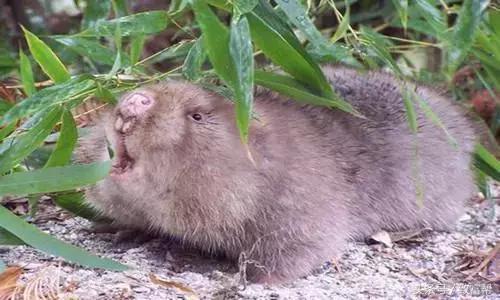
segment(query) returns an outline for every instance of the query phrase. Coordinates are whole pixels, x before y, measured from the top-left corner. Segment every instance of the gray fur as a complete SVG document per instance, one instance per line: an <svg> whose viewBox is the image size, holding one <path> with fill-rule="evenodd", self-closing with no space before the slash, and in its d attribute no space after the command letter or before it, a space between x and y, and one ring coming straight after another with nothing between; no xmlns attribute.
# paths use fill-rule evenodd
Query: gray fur
<svg viewBox="0 0 500 300"><path fill-rule="evenodd" d="M437 229L450 229L463 211L464 202L476 191L470 169L471 153L475 140L472 127L462 111L448 100L427 87L418 87L416 91L432 108L458 143L458 148L452 147L444 133L418 110L418 133L416 137L410 132L397 81L390 75L378 72L361 75L351 69L326 67L325 73L337 91L367 117L362 119L340 111L302 105L266 90L257 92L254 109L259 118L251 123L249 149L255 162L251 161L236 129L232 104L219 96L188 83L176 82L163 83L140 89L154 94L157 102L147 115L141 116L134 129L125 136L126 149L135 162L132 172L119 180L108 178L87 191L88 201L124 226L153 230L178 237L203 250L223 253L235 260L243 255L248 261L248 276L253 281L274 283L288 281L307 274L322 263L340 255L347 240L363 238L382 229L399 230L427 226ZM79 150L81 162L106 159L105 136L112 142L118 137L112 123L119 108L100 121L93 134L83 141ZM188 117L194 112L202 113L207 118L198 124ZM423 208L418 207L417 186L423 186ZM419 154L415 160L415 139Z"/></svg>

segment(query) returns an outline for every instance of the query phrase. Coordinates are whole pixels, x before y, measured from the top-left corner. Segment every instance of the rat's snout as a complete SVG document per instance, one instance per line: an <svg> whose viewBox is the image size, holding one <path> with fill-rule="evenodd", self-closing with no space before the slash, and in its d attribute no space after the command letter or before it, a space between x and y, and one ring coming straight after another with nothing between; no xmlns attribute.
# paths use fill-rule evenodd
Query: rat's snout
<svg viewBox="0 0 500 300"><path fill-rule="evenodd" d="M131 131L137 121L145 116L147 112L153 105L155 100L152 95L146 92L134 92L121 101L118 106L117 111L117 117L115 123L115 130L121 133L127 133Z"/></svg>

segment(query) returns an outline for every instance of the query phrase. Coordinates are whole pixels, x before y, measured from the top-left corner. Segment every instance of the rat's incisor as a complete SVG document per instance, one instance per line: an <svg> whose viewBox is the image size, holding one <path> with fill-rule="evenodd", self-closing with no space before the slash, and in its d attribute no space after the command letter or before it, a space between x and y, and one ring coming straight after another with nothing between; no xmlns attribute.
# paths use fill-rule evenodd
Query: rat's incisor
<svg viewBox="0 0 500 300"><path fill-rule="evenodd" d="M260 282L283 282L307 274L315 267L339 255L349 239L361 239L380 230L400 230L428 226L438 230L451 228L463 211L464 202L475 190L470 168L470 156L475 140L472 127L462 111L448 100L427 87L418 87L415 92L428 103L458 144L454 145L442 130L424 115L414 100L418 123L418 134L411 134L400 92L401 83L389 75L376 72L361 75L351 69L326 67L324 71L337 92L367 118L362 118L337 110L300 104L270 91L257 91L254 107L256 117L251 124L248 148L254 161L249 158L247 149L243 146L236 126L233 104L220 96L189 83L169 82L138 89L124 96L114 111L108 114L81 143L79 156L81 162L108 159L107 140L115 151L114 166L109 177L88 190L87 199L105 214L124 227L158 231L181 239L203 250L224 254L235 260L242 257L247 260L247 278Z"/></svg>

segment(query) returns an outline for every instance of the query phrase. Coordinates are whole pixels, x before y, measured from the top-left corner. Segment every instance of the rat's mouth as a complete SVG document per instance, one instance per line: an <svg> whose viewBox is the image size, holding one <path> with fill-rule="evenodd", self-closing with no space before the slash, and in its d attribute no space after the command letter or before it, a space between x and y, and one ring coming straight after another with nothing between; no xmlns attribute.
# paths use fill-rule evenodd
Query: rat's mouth
<svg viewBox="0 0 500 300"><path fill-rule="evenodd" d="M114 155L115 155L111 171L111 175L122 175L128 172L133 169L134 163L134 159L130 157L125 144L125 138L123 135L119 135L117 139L116 149Z"/></svg>

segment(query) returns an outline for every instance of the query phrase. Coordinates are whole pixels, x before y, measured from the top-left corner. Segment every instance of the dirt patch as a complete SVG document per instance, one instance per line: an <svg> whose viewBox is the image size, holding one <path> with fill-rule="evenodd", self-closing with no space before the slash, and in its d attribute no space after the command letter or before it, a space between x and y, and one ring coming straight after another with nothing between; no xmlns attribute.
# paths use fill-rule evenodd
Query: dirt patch
<svg viewBox="0 0 500 300"><path fill-rule="evenodd" d="M497 299L500 288L500 251L485 261L500 241L500 206L496 203L495 216L488 201L471 201L466 214L460 219L454 232L425 232L420 235L404 237L390 248L383 244L351 243L340 261L335 263L329 262L317 268L313 274L286 285L270 286L250 284L246 287L239 282L237 266L222 259L205 257L195 250L186 249L176 241L158 238L143 242L114 243L114 235L89 232L90 222L80 218L68 218L51 205L38 219L37 225L43 230L73 244L105 257L112 258L135 268L125 272L114 272L88 269L64 263L61 259L44 254L28 247L0 247L0 258L10 265L19 265L25 269L20 280L25 283L44 276L57 279L54 284L61 298L98 299L369 299L436 298ZM487 263L476 273L482 262ZM496 277L497 283L491 280Z"/></svg>

